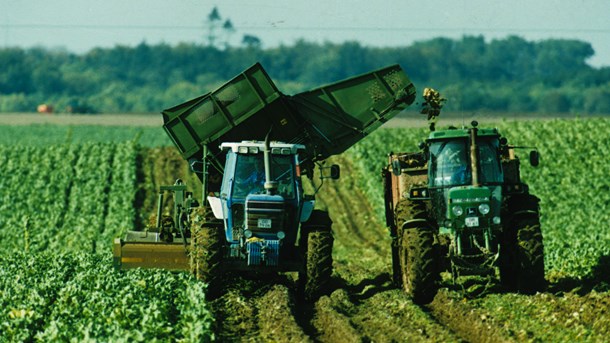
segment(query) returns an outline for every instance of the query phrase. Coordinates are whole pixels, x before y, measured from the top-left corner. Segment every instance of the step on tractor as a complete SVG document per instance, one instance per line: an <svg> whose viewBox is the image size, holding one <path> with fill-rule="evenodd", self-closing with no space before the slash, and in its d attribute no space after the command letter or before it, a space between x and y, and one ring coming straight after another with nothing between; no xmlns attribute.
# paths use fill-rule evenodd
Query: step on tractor
<svg viewBox="0 0 610 343"><path fill-rule="evenodd" d="M291 96L284 95L278 90L261 65L257 63L214 91L163 111L163 127L183 157L202 182L202 200L196 200L180 179L173 185L160 187L155 227L144 231L129 231L123 239L114 239L114 265L119 269L143 267L188 270L208 284L207 296L213 298L221 295L226 274L248 274L262 277L266 274L281 272L298 272L298 293L306 300L313 300L323 293L332 275L332 221L328 213L315 207L315 195L326 178L339 178L339 165L325 166L327 157L341 153L410 105L415 97L414 87L398 64ZM321 179L311 194L306 194L303 185L304 176L313 180L316 167ZM175 202L170 214L163 213L164 196L169 192Z"/></svg>
<svg viewBox="0 0 610 343"><path fill-rule="evenodd" d="M442 272L450 272L454 282L459 283L462 276L481 275L493 279L499 274L500 282L507 290L528 293L542 290L545 285L543 243L539 218L539 198L529 193L528 185L522 182L520 175L520 160L515 153L515 149L526 148L510 145L496 128L480 128L474 120L469 127L457 128L435 131L433 124L428 138L419 145L419 151L404 153L390 153L388 163L383 171L386 222L392 239L392 266L394 283L401 288L418 304L425 304L432 301L439 288ZM538 166L539 152L534 148L529 153L531 166Z"/></svg>

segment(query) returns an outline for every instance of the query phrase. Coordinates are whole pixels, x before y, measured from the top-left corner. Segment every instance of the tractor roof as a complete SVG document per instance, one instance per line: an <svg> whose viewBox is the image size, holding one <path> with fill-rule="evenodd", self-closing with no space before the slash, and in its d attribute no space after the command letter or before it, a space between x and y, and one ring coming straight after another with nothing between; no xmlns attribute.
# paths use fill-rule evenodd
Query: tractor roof
<svg viewBox="0 0 610 343"><path fill-rule="evenodd" d="M220 147L221 150L231 150L236 153L247 153L254 154L263 153L265 146L265 141L243 141L241 142L226 142L221 144ZM301 150L305 150L305 146L301 144L291 144L280 142L275 142L270 142L271 154L281 154L283 155L296 154Z"/></svg>
<svg viewBox="0 0 610 343"><path fill-rule="evenodd" d="M469 129L463 128L465 129L452 129L436 131L431 132L428 138L428 141L443 140L459 138L467 138L470 134ZM499 137L500 135L497 129L493 128L494 129L484 128L480 128L477 132L477 136L482 137L486 136L493 137Z"/></svg>

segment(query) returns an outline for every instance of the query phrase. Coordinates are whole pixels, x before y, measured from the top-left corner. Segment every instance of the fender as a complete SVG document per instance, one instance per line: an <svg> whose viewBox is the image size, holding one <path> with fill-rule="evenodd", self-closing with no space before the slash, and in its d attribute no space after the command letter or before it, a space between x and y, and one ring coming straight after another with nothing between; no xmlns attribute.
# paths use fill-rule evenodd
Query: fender
<svg viewBox="0 0 610 343"><path fill-rule="evenodd" d="M425 219L412 219L404 222L401 227L402 229L403 230L411 228L423 228L421 227L428 228L429 226L429 222Z"/></svg>
<svg viewBox="0 0 610 343"><path fill-rule="evenodd" d="M310 217L312 213L315 206L315 200L308 200L310 201L305 201L303 202L301 211L300 220L301 223L306 222Z"/></svg>
<svg viewBox="0 0 610 343"><path fill-rule="evenodd" d="M515 220L513 219L517 217L526 218L530 217L533 219L539 220L539 212L534 210L519 210L521 211L517 211L512 214L511 223Z"/></svg>
<svg viewBox="0 0 610 343"><path fill-rule="evenodd" d="M216 219L226 219L223 213L221 199L217 197L209 196L207 198L214 215Z"/></svg>

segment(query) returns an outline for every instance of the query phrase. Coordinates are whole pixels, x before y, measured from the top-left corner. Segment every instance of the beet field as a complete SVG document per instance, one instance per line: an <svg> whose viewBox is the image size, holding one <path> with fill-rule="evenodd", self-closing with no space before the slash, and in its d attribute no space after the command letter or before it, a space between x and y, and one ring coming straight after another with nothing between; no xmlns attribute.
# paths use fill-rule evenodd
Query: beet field
<svg viewBox="0 0 610 343"><path fill-rule="evenodd" d="M0 125L0 342L48 342L52 341L149 342L267 341L280 342L480 342L486 341L547 342L603 342L610 336L610 127L610 118L536 120L491 122L513 144L537 147L542 157L538 168L522 163L522 179L530 185L530 191L541 199L541 225L544 241L547 290L533 295L510 293L499 287L497 280L474 278L458 285L443 277L441 289L430 305L418 306L391 282L390 238L383 216L383 191L380 173L390 151L414 151L429 132L421 127L381 128L331 162L342 165L341 179L325 182L317 197L317 206L328 210L333 221L334 244L331 289L315 303L303 303L297 297L295 277L292 273L261 277L230 275L221 297L210 301L206 297L206 285L188 273L150 270L115 271L112 266L112 241L128 230L143 229L155 209L157 189L180 178L200 197L200 185L159 126L128 124L117 126L46 124Z"/></svg>

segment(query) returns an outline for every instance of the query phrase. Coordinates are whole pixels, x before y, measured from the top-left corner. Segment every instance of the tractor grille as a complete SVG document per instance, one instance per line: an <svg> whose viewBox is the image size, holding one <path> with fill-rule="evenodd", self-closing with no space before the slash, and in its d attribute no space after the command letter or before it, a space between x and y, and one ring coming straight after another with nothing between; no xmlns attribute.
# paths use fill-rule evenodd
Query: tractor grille
<svg viewBox="0 0 610 343"><path fill-rule="evenodd" d="M248 266L257 265L278 266L280 244L279 240L270 240L263 242L254 242L248 244Z"/></svg>
<svg viewBox="0 0 610 343"><path fill-rule="evenodd" d="M272 202L256 200L251 200L247 202L246 211L246 228L254 232L266 232L273 233L284 229L286 217L285 203L281 202Z"/></svg>

